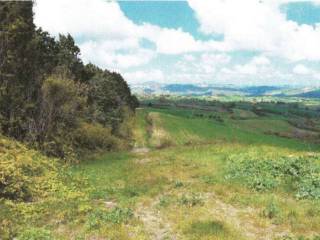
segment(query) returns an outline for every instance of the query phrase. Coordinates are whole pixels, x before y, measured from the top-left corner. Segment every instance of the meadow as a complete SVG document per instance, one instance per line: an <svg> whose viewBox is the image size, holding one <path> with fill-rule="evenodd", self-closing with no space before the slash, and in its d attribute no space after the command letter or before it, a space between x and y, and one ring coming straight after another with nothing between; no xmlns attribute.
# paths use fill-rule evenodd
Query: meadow
<svg viewBox="0 0 320 240"><path fill-rule="evenodd" d="M123 152L101 153L87 157L79 164L64 167L64 170L54 175L54 186L45 186L48 195L39 197L38 201L28 202L0 201L0 216L2 239L33 239L192 239L233 240L244 239L315 240L320 239L320 155L319 151L320 127L318 104L261 102L199 102L195 103L166 100L145 105L137 110L133 130L133 150ZM43 182L53 183L44 177ZM7 140L6 145L15 144Z"/></svg>

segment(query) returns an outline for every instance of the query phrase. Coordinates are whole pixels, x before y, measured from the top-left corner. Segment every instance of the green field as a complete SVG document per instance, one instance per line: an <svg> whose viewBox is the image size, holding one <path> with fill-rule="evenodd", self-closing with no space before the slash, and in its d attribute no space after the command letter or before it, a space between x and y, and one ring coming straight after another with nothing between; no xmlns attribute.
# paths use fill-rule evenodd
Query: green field
<svg viewBox="0 0 320 240"><path fill-rule="evenodd" d="M6 221L18 239L220 239L320 239L320 149L317 140L318 118L311 118L313 129L301 129L289 122L293 115L270 113L260 116L240 105L233 107L232 111L224 111L218 107L215 111L171 107L161 108L141 108L137 110L133 132L133 151L101 154L89 158L77 165L67 167L61 178L65 184L63 189L56 189L52 195L41 202L12 204L8 202L2 203L2 207L0 221ZM308 131L312 137L305 135L293 135L298 131ZM301 120L299 115L294 115L296 121Z"/></svg>

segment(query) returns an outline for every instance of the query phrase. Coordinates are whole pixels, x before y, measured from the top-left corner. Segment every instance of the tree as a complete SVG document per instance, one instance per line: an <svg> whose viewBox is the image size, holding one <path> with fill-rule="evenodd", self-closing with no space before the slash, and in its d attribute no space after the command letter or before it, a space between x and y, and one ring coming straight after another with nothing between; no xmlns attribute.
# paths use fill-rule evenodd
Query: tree
<svg viewBox="0 0 320 240"><path fill-rule="evenodd" d="M11 1L7 2L0 2L0 42L1 46L0 53L0 107L1 127L3 132L7 135L22 139L27 130L29 121L34 107L34 100L37 90L34 81L34 63L32 42L35 32L35 27L33 23L32 1L20 2Z"/></svg>
<svg viewBox="0 0 320 240"><path fill-rule="evenodd" d="M84 66L80 58L80 50L78 46L76 46L75 42L71 35L69 34L65 36L60 34L59 36L59 40L57 43L58 50L57 57L57 62L58 67L59 67L63 66L70 70L75 80L80 81L85 78L85 71Z"/></svg>
<svg viewBox="0 0 320 240"><path fill-rule="evenodd" d="M80 58L80 50L71 35L59 35L59 40L57 41L41 28L36 29L33 23L32 1L9 1L0 3L0 133L27 142L49 154L65 158L68 152L73 152L75 147L86 147L87 142L92 150L96 142L100 146L114 146L118 137L127 137L130 119L134 110L138 105L138 100L131 93L128 85L120 74L103 70L92 64L84 65ZM103 127L105 130L102 138L97 138L93 141L88 141L88 137L98 132L102 132ZM108 141L102 139L108 137Z"/></svg>
<svg viewBox="0 0 320 240"><path fill-rule="evenodd" d="M95 120L104 125L111 125L114 130L116 129L123 120L122 113L124 107L128 106L132 112L137 106L137 99L132 96L129 87L120 74L107 71L103 72L98 72L89 82L90 86L89 95L89 103L94 107L97 118Z"/></svg>
<svg viewBox="0 0 320 240"><path fill-rule="evenodd" d="M53 75L44 81L41 91L42 97L38 129L40 147L46 152L51 155L54 155L60 157L64 157L68 154L67 151L72 151L73 139L73 131L79 127L80 121L86 113L87 93L87 87L81 83L77 83L72 80L55 75Z"/></svg>

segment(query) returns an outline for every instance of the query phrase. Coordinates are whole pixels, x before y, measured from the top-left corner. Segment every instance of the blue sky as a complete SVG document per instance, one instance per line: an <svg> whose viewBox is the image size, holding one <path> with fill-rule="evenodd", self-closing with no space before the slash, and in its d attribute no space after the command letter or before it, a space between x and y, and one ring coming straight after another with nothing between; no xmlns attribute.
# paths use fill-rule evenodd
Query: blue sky
<svg viewBox="0 0 320 240"><path fill-rule="evenodd" d="M125 1L87 0L38 0L35 9L35 23L54 35L61 33L71 33L82 50L82 57L85 62L92 62L102 67L122 73L130 84L142 84L149 81L168 83L225 84L248 85L275 85L320 86L320 1L274 0L199 0L177 1Z"/></svg>

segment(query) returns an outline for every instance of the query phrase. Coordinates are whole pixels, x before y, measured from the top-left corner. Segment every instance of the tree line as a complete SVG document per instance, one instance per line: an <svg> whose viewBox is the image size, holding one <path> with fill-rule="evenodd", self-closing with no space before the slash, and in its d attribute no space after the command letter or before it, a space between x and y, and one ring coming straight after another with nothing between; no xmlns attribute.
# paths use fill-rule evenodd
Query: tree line
<svg viewBox="0 0 320 240"><path fill-rule="evenodd" d="M137 98L131 94L130 89L121 74L102 69L92 64L84 64L80 57L80 50L71 35L61 35L57 38L52 37L49 33L35 26L33 22L33 1L1 1L0 6L0 128L1 134L24 142L42 151L48 155L63 158L71 158L84 151L102 149L112 149L126 146L130 137L130 125L133 113L138 104Z"/></svg>

